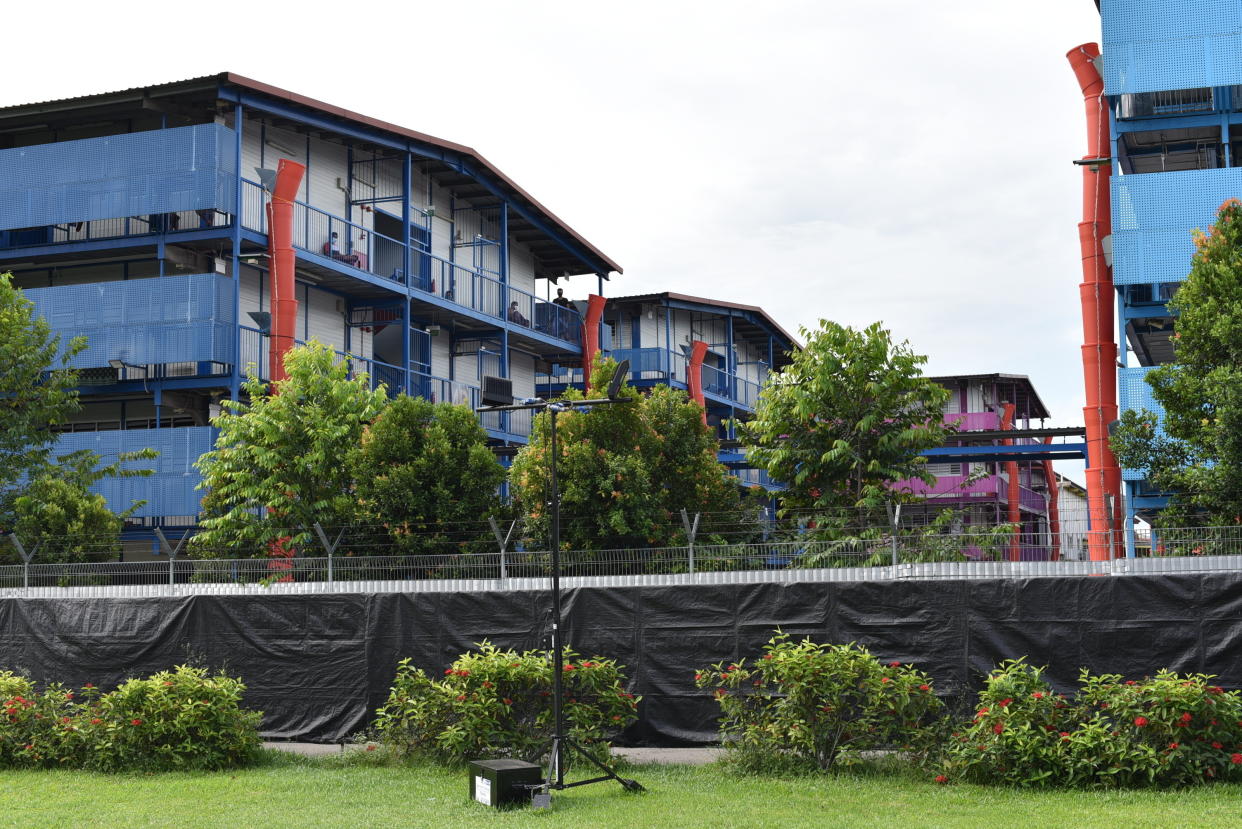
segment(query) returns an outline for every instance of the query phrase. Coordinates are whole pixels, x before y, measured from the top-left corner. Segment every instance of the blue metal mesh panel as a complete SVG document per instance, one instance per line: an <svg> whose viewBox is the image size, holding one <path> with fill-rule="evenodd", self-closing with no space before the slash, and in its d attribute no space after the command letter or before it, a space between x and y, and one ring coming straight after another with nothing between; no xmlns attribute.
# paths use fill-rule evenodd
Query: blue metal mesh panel
<svg viewBox="0 0 1242 829"><path fill-rule="evenodd" d="M213 274L195 274L33 289L23 292L34 303L37 314L43 316L64 341L81 334L87 337L87 347L72 360L74 368L102 368L113 358L136 366L199 361L233 364L235 319L233 282L229 278Z"/></svg>
<svg viewBox="0 0 1242 829"><path fill-rule="evenodd" d="M1138 284L1182 281L1189 272L1194 249L1191 233L1193 228L1207 229L1213 224L1218 208L1227 198L1242 197L1242 168L1195 170L1112 177L1112 204L1114 279L1115 284Z"/></svg>
<svg viewBox="0 0 1242 829"><path fill-rule="evenodd" d="M0 229L24 228L84 221L204 209L233 212L237 168L233 131L216 123L0 150Z"/></svg>
<svg viewBox="0 0 1242 829"><path fill-rule="evenodd" d="M90 488L107 499L109 508L115 511L126 509L136 500L148 501L134 514L140 517L197 515L203 492L194 490L202 478L192 465L200 455L212 448L216 432L211 426L163 429L133 430L62 434L57 443L57 453L62 454L82 450L90 450L100 455L104 464L115 461L119 453L151 448L161 453L156 460L130 462L125 465L134 469L152 469L156 472L149 477L112 479L99 482Z"/></svg>
<svg viewBox="0 0 1242 829"><path fill-rule="evenodd" d="M1119 411L1148 409L1163 418L1163 407L1152 397L1152 389L1145 379L1147 374L1154 367L1119 368L1118 375ZM1145 469L1122 469L1123 480L1143 480L1145 476Z"/></svg>
<svg viewBox="0 0 1242 829"><path fill-rule="evenodd" d="M1105 0L1102 4L1104 75L1106 91L1109 95L1228 85L1242 83L1242 3L1237 0Z"/></svg>

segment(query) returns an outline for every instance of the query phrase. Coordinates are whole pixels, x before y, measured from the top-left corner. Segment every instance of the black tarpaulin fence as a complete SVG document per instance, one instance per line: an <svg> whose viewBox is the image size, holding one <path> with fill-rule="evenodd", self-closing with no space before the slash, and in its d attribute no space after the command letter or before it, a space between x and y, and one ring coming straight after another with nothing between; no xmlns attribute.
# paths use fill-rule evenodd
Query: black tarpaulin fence
<svg viewBox="0 0 1242 829"><path fill-rule="evenodd" d="M639 722L624 734L627 741L665 746L712 742L718 710L712 697L694 688L693 671L719 661L753 657L777 628L821 642L863 644L880 658L916 664L934 677L938 693L961 705L996 663L1021 656L1049 668L1048 677L1059 690L1073 689L1080 667L1138 678L1161 669L1216 674L1224 687L1242 688L1242 573L1204 573L1151 576L859 582L804 582L638 587L578 587L565 592L567 643L581 654L609 656L625 665L631 691L642 696ZM432 674L440 673L456 656L484 638L499 646L526 649L548 646L549 600L546 591L493 591L481 593L378 593L144 598L0 599L0 669L23 670L38 680L108 686L187 661L225 670L247 683L246 704L264 711L264 732L273 739L340 741L364 727L385 698L399 660L406 657Z"/></svg>

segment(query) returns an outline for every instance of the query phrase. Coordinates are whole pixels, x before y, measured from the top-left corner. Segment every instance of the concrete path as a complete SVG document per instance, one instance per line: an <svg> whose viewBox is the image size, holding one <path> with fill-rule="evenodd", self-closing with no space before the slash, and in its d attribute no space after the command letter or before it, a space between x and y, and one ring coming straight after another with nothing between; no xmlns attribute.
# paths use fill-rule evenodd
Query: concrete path
<svg viewBox="0 0 1242 829"><path fill-rule="evenodd" d="M716 761L721 755L724 749L716 748L660 748L638 747L617 747L612 750L615 756L624 758L635 764L665 764L700 765ZM342 753L347 747L340 744L321 744L301 742L282 742L272 741L263 743L265 748L286 751L307 756L323 756ZM347 750L354 750L350 745Z"/></svg>

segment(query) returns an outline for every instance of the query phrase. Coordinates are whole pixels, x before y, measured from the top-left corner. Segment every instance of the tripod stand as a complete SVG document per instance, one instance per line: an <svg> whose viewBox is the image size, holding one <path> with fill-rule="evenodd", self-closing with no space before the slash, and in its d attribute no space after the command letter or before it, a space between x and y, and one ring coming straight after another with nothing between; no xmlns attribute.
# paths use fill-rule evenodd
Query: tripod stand
<svg viewBox="0 0 1242 829"><path fill-rule="evenodd" d="M519 404L487 406L476 409L481 412L527 410L547 411L550 421L550 517L552 632L552 678L553 734L546 777L534 797L536 806L549 806L551 791L614 780L630 791L642 791L643 787L636 781L621 777L611 768L592 755L566 733L563 705L563 685L564 657L560 579L560 495L558 477L557 415L573 408L586 411L596 406L629 403L631 399L616 397L629 368L629 361L623 361L616 369L605 398L559 402L531 399ZM598 777L566 783L564 777L564 768L567 749L585 758L604 774Z"/></svg>

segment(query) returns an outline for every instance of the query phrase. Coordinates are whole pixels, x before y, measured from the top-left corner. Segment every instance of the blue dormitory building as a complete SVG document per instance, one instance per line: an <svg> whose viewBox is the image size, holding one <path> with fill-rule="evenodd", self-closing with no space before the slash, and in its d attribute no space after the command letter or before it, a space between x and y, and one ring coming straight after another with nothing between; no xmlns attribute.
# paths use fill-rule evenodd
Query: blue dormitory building
<svg viewBox="0 0 1242 829"><path fill-rule="evenodd" d="M194 461L214 444L213 418L223 399L236 398L248 369L267 379L270 305L267 200L258 172L288 158L307 167L294 207L298 341L315 339L336 349L352 369L397 392L477 407L483 376L508 377L517 398L556 392L582 368L586 299L622 268L473 149L228 73L182 81L0 109L0 266L62 337L86 335L89 346L72 360L81 375L82 410L58 437L61 452L90 448L105 457L150 447L160 452L153 477L105 481L97 486L115 510L145 499L134 520L139 526L194 525L201 496ZM704 400L716 425L753 411L759 386L796 343L759 309L668 293L611 302L600 325L600 347L619 358L631 358L634 383L666 382L686 387L685 337L709 343L703 372ZM497 447L519 447L530 434L529 412L483 414L483 425ZM744 480L760 482L741 456L721 454ZM566 289L569 307L551 302L553 284Z"/></svg>
<svg viewBox="0 0 1242 829"><path fill-rule="evenodd" d="M1117 295L1119 352L1118 397L1120 410L1147 408L1161 413L1144 378L1153 366L1174 362L1173 317L1165 305L1189 272L1194 249L1191 230L1211 227L1221 203L1230 198L1242 198L1242 5L1197 0L1173 4L1158 0L1101 0L1102 32L1101 67L1111 126L1111 262ZM1129 517L1149 515L1167 504L1168 494L1154 490L1141 469L1122 469Z"/></svg>

